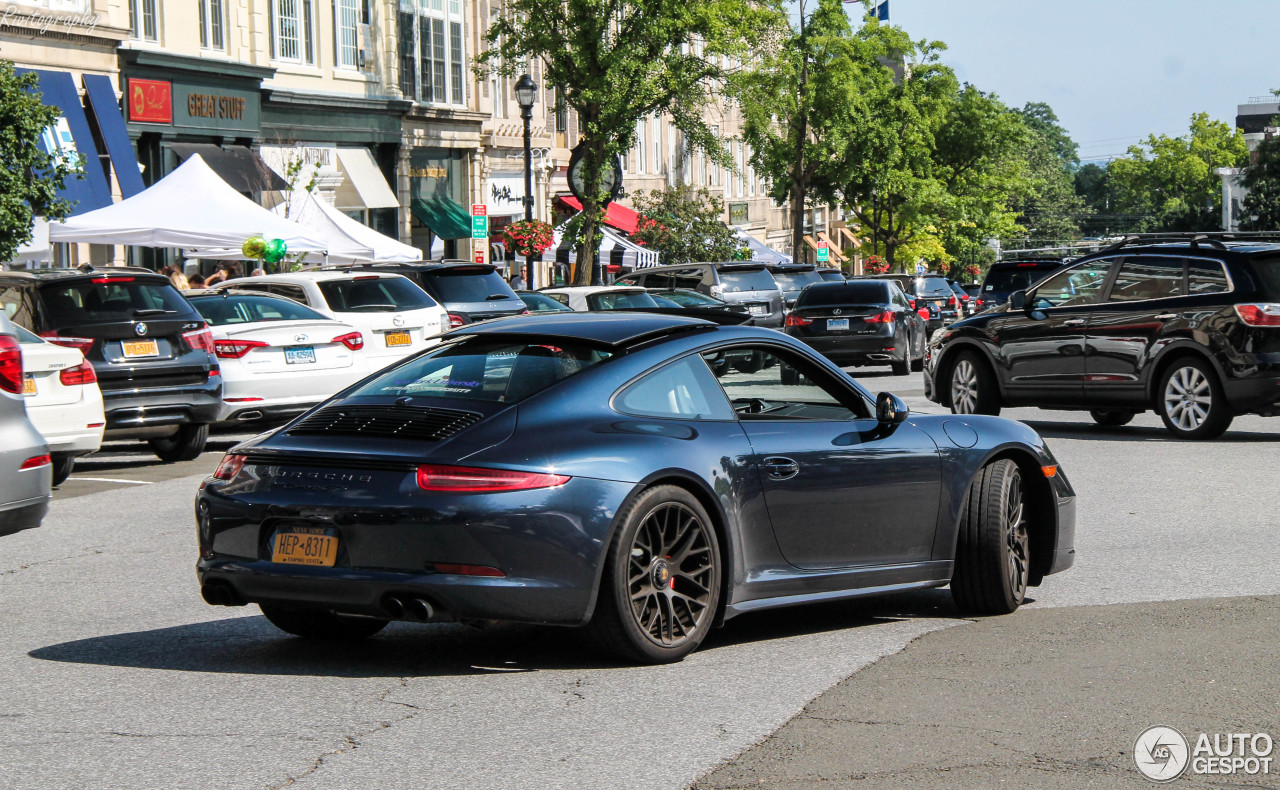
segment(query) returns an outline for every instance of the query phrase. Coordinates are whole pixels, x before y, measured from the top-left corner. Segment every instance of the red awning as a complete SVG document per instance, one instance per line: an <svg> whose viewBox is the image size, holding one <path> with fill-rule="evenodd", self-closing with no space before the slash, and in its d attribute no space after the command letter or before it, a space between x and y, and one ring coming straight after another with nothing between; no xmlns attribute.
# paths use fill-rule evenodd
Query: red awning
<svg viewBox="0 0 1280 790"><path fill-rule="evenodd" d="M630 234L636 231L638 220L640 215L635 211L615 203L610 203L607 207L605 213L605 220L606 224ZM578 199L572 196L559 196L557 200L576 211L582 211L582 205Z"/></svg>

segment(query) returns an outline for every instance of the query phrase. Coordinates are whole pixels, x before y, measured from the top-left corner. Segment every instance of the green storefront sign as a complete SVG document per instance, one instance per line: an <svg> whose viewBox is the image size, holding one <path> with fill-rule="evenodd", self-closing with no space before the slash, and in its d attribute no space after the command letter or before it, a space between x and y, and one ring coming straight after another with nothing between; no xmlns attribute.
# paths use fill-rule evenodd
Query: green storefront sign
<svg viewBox="0 0 1280 790"><path fill-rule="evenodd" d="M259 92L217 86L203 85L181 82L174 80L172 86L173 127L207 131L247 133L255 136L259 133L261 116Z"/></svg>

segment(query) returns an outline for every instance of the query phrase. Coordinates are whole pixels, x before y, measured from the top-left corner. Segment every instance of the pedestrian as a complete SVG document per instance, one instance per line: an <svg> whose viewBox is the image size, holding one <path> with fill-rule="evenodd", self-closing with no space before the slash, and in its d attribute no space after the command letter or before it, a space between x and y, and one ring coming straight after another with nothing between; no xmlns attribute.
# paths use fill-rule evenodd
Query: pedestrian
<svg viewBox="0 0 1280 790"><path fill-rule="evenodd" d="M181 291L190 289L191 285L188 279L182 271L182 270L176 267L172 267L172 271L167 275L175 288Z"/></svg>
<svg viewBox="0 0 1280 790"><path fill-rule="evenodd" d="M262 267L258 267L251 272L251 276L264 276L265 273Z"/></svg>
<svg viewBox="0 0 1280 790"><path fill-rule="evenodd" d="M188 282L191 289L198 289L206 287L206 282L204 277L198 273L195 273L188 278Z"/></svg>
<svg viewBox="0 0 1280 790"><path fill-rule="evenodd" d="M524 290L526 286L525 281L521 273L517 269L516 273L511 276L508 281L509 284L513 290Z"/></svg>
<svg viewBox="0 0 1280 790"><path fill-rule="evenodd" d="M220 270L225 273L222 280L224 282L239 278L243 278L244 274L240 262L236 261L232 261L223 263L219 265Z"/></svg>
<svg viewBox="0 0 1280 790"><path fill-rule="evenodd" d="M227 278L227 273L221 264L218 268L204 279L204 287L211 287L217 283L224 282Z"/></svg>

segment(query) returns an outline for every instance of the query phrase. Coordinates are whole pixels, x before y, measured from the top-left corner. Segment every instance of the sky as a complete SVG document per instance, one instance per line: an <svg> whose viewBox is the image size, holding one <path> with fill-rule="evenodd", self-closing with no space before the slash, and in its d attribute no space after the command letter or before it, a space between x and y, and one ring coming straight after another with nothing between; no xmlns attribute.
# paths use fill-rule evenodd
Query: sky
<svg viewBox="0 0 1280 790"><path fill-rule="evenodd" d="M1186 135L1192 113L1205 112L1216 119L1234 123L1237 106L1280 87L1280 0L917 0L890 0L890 21L917 39L941 40L948 46L943 58L961 80L998 95L1006 104L1019 107L1030 101L1048 103L1080 148L1081 160L1102 161L1125 154L1126 148L1153 134Z"/></svg>

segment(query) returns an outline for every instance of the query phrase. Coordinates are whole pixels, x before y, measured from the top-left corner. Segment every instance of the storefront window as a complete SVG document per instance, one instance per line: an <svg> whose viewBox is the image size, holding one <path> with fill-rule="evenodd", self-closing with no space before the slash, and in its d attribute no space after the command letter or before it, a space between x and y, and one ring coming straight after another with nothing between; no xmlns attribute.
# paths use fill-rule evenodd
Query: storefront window
<svg viewBox="0 0 1280 790"><path fill-rule="evenodd" d="M201 48L221 51L225 49L223 0L199 0L199 19Z"/></svg>
<svg viewBox="0 0 1280 790"><path fill-rule="evenodd" d="M358 33L361 13L360 0L334 0L335 26L337 34L335 38L337 64L340 68L355 69L359 68L359 52Z"/></svg>
<svg viewBox="0 0 1280 790"><path fill-rule="evenodd" d="M272 0L272 7L272 57L278 60L313 65L315 61L313 0Z"/></svg>
<svg viewBox="0 0 1280 790"><path fill-rule="evenodd" d="M405 96L424 103L465 106L465 69L466 57L461 2L450 0L447 4L442 0L421 0L415 5L409 0L402 0L400 7L401 89Z"/></svg>

